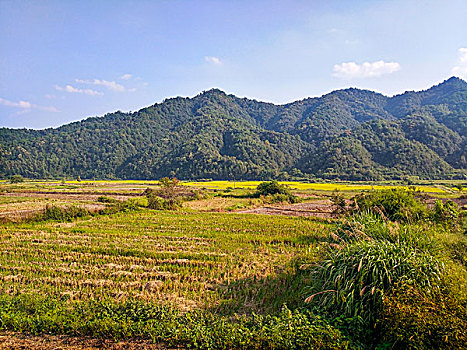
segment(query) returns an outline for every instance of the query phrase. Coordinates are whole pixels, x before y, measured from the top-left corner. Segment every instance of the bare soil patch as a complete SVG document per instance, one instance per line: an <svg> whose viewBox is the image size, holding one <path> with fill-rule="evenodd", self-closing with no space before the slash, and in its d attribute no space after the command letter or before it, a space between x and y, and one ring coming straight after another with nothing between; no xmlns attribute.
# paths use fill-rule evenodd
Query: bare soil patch
<svg viewBox="0 0 467 350"><path fill-rule="evenodd" d="M134 340L120 341L116 342L112 340L107 340L84 337L58 336L49 335L45 334L37 336L33 335L11 332L0 332L0 349L25 350L33 349L38 350L93 350L97 349L120 350L126 349L131 350L156 349L159 350L170 349L161 344L155 344L147 340Z"/></svg>
<svg viewBox="0 0 467 350"><path fill-rule="evenodd" d="M271 205L259 207L256 208L238 211L240 213L256 214L275 215L298 216L312 217L327 218L335 217L334 211L335 207L330 200L326 199L321 199L312 202L308 202L295 204L279 205Z"/></svg>

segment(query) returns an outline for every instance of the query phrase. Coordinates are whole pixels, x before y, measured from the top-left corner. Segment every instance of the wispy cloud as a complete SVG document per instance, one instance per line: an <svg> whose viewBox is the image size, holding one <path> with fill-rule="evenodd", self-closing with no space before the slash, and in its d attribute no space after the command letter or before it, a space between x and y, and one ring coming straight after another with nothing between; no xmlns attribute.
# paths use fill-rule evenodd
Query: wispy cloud
<svg viewBox="0 0 467 350"><path fill-rule="evenodd" d="M353 40L347 39L343 42L347 45L354 45L359 43L359 41L357 40Z"/></svg>
<svg viewBox="0 0 467 350"><path fill-rule="evenodd" d="M222 61L217 57L211 56L205 56L204 59L206 62L216 65L222 65Z"/></svg>
<svg viewBox="0 0 467 350"><path fill-rule="evenodd" d="M60 111L56 108L52 106L42 106L34 104L30 102L21 100L17 102L14 102L6 99L0 98L0 105L24 109L25 110L37 109L38 110L53 112L58 112Z"/></svg>
<svg viewBox="0 0 467 350"><path fill-rule="evenodd" d="M70 85L65 85L67 86L63 87L56 85L55 88L58 91L64 91L70 93L76 93L88 95L93 96L102 96L103 94L104 93L95 90L89 89L82 89L74 87Z"/></svg>
<svg viewBox="0 0 467 350"><path fill-rule="evenodd" d="M334 28L329 29L328 32L328 33L332 34L336 34L345 33L345 31L344 30L333 27Z"/></svg>
<svg viewBox="0 0 467 350"><path fill-rule="evenodd" d="M458 51L458 60L456 66L452 67L451 73L456 76L460 77L464 79L467 79L467 48L459 48Z"/></svg>
<svg viewBox="0 0 467 350"><path fill-rule="evenodd" d="M358 64L354 62L346 62L339 64L334 65L334 70L333 76L346 79L355 78L371 78L393 73L401 69L401 65L396 62L385 62L382 60L372 62L365 62L362 64Z"/></svg>
<svg viewBox="0 0 467 350"><path fill-rule="evenodd" d="M120 75L120 79L123 80L128 80L132 78L134 76L131 74L123 74L121 77Z"/></svg>
<svg viewBox="0 0 467 350"><path fill-rule="evenodd" d="M119 84L114 81L110 81L97 79L89 80L76 79L75 81L82 84L99 85L104 86L113 91L121 92L125 92L127 90L126 89L123 85Z"/></svg>

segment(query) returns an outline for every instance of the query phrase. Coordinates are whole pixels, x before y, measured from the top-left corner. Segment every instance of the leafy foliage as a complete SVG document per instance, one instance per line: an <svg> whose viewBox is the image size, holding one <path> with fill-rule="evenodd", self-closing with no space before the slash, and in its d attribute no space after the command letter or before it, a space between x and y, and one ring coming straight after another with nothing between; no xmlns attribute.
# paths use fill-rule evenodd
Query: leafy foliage
<svg viewBox="0 0 467 350"><path fill-rule="evenodd" d="M459 208L456 202L449 200L444 203L440 200L436 200L433 212L433 218L435 222L447 222L452 224L456 224L458 220L459 216Z"/></svg>
<svg viewBox="0 0 467 350"><path fill-rule="evenodd" d="M370 212L382 215L393 221L416 221L425 218L427 215L427 208L415 198L414 191L408 191L398 188L396 189L390 189L371 192L367 194L363 193L354 197L355 204L357 211L364 212Z"/></svg>
<svg viewBox="0 0 467 350"><path fill-rule="evenodd" d="M264 182L260 183L257 187L256 195L258 196L262 195L266 196L267 195L281 194L286 195L290 195L292 194L289 188L285 185L281 184L274 180L275 181Z"/></svg>
<svg viewBox="0 0 467 350"><path fill-rule="evenodd" d="M176 210L182 208L183 199L181 193L177 192L177 188L179 185L179 180L175 178L170 179L166 177L159 180L160 190L155 190L147 189L146 194L148 201L148 208L158 210Z"/></svg>
<svg viewBox="0 0 467 350"><path fill-rule="evenodd" d="M23 176L19 175L14 175L10 176L10 183L19 183L24 182L24 180Z"/></svg>
<svg viewBox="0 0 467 350"><path fill-rule="evenodd" d="M252 195L255 197L259 197L263 198L263 202L268 203L277 203L284 202L295 203L299 202L299 198L297 196L293 195L289 187L283 184L278 183L278 182L274 180L267 182L263 182L258 185L256 192Z"/></svg>
<svg viewBox="0 0 467 350"><path fill-rule="evenodd" d="M0 295L0 329L10 329L38 334L46 332L59 334L86 335L97 337L112 337L116 339L135 337L143 337L172 346L199 349L331 349L349 349L349 342L345 340L339 331L333 328L323 320L308 312L291 311L285 308L277 315L255 315L238 317L235 321L209 313L197 312L182 313L173 308L148 304L138 301L130 301L119 303L112 301L93 301L77 303L67 307L62 301L50 298L30 297L26 295L13 297Z"/></svg>
<svg viewBox="0 0 467 350"><path fill-rule="evenodd" d="M76 218L83 217L90 215L90 212L86 208L79 206L71 206L63 207L52 205L47 205L43 213L39 214L36 220L44 220L67 221L71 221Z"/></svg>

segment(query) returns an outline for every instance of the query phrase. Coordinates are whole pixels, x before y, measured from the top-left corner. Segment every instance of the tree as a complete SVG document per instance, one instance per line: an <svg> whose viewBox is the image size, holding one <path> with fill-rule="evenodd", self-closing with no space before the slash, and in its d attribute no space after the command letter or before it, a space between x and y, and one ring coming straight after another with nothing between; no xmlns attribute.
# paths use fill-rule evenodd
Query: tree
<svg viewBox="0 0 467 350"><path fill-rule="evenodd" d="M161 188L159 192L159 196L166 199L170 199L175 197L176 195L176 191L179 184L179 180L175 177L171 179L167 177L166 177L159 179L159 184Z"/></svg>
<svg viewBox="0 0 467 350"><path fill-rule="evenodd" d="M159 180L159 184L161 188L157 191L155 191L148 189L145 192L148 199L148 208L159 210L176 210L182 207L182 198L177 192L177 187L179 183L179 179L166 177Z"/></svg>

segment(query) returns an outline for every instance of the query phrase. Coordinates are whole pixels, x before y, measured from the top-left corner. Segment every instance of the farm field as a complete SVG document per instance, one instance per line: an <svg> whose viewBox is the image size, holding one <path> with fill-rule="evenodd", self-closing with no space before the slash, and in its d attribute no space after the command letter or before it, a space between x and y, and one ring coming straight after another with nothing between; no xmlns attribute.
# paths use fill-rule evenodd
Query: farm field
<svg viewBox="0 0 467 350"><path fill-rule="evenodd" d="M0 344L14 344L16 336L24 348L37 348L40 334L67 335L70 339L48 337L48 343L67 348L87 348L105 346L111 348L179 347L212 348L361 348L346 331L317 314L303 301L315 292L316 268L333 250L340 251L343 240L335 235L346 221L341 214L334 214L333 193L337 187L348 205L358 189L350 185L286 183L300 199L299 203L269 203L266 198L251 197L255 182L246 183L246 188L233 189L230 182L182 183L181 191L189 196L178 211L147 209L148 201L143 192L146 188L159 189L158 182L97 181L93 183L28 182L17 184L0 183L0 217L3 223L0 229L0 324ZM453 302L457 311L437 310L450 313L452 328L443 329L444 348L461 348L451 337L464 339L462 315L467 299L463 289L466 280L467 243L462 222L455 228L448 226L430 227L429 223L404 226L406 231L430 236L446 255L444 262L458 282L446 282L458 295L456 300L442 300L447 309ZM428 186L417 192L425 203L433 203L439 196L454 199L461 209L466 205L465 195L454 189ZM42 219L38 216L46 206L86 208L88 215L69 219ZM117 203L133 203L116 211L98 212L113 207ZM380 317L395 319L403 316L386 314ZM403 302L398 299L387 299L387 303ZM370 185L361 189L372 193ZM387 322L397 329L400 324ZM79 341L81 335L91 336ZM403 306L414 311L408 303Z"/></svg>
<svg viewBox="0 0 467 350"><path fill-rule="evenodd" d="M73 180L64 182L51 180L43 181L37 180L29 189L31 190L38 187L48 188L52 191L62 189L68 185L67 190L71 192L74 190L82 191L83 187L91 187L95 190L100 188L110 191L118 192L122 188L130 193L144 187L158 185L159 180L85 180L81 181ZM414 186L398 184L388 184L380 183L372 184L367 182L363 183L355 182L320 183L316 182L283 181L278 182L294 189L299 190L332 191L336 190L356 192L366 190L376 190L392 188L402 188L407 189ZM182 181L181 184L187 186L201 188L226 190L228 188L234 188L255 189L262 181L217 181ZM425 184L415 185L416 190L429 193L448 193L452 191L457 192L459 190L452 186L463 182L459 180L430 181ZM465 188L462 191L467 192ZM59 185L63 186L56 188Z"/></svg>
<svg viewBox="0 0 467 350"><path fill-rule="evenodd" d="M327 224L307 219L283 217L269 217L241 214L208 214L188 212L183 213L139 211L64 223L51 222L43 223L6 225L1 232L2 245L1 260L2 293L12 294L23 293L55 296L73 301L109 297L121 300L136 298L147 301L173 304L184 310L207 308L219 310L230 314L237 313L278 311L284 302L297 304L301 297L293 292L297 265L299 261L316 259L316 252L312 248L326 237Z"/></svg>

